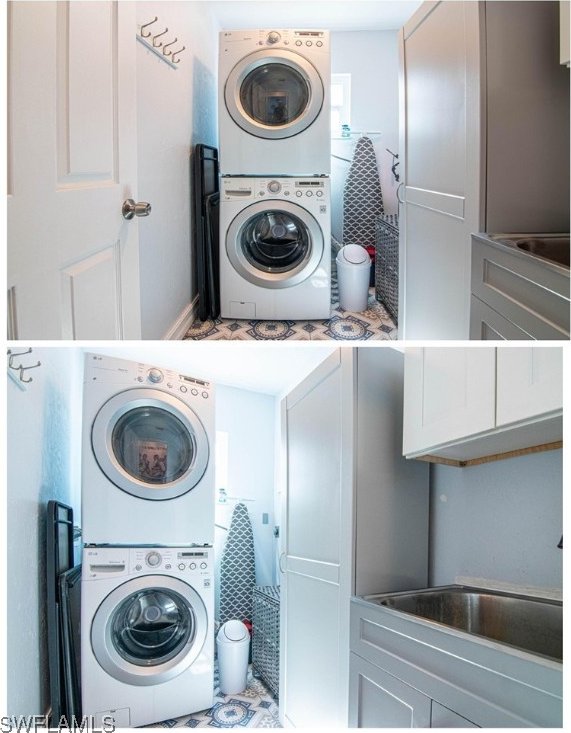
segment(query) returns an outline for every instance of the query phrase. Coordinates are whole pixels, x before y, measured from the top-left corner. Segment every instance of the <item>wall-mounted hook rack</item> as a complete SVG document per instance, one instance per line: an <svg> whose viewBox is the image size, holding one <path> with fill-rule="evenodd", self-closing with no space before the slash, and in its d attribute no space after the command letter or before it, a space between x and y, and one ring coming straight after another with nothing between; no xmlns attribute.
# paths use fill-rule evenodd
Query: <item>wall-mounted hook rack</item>
<svg viewBox="0 0 571 733"><path fill-rule="evenodd" d="M179 42L178 36L172 40L162 39L169 31L168 26L162 31L154 33L148 27L159 21L156 15L153 20L139 26L139 32L136 37L138 41L172 68L177 69L180 62L180 58L174 58L187 49L185 45L181 49L175 50L168 48Z"/></svg>
<svg viewBox="0 0 571 733"><path fill-rule="evenodd" d="M22 361L18 364L14 363L15 359L26 356L32 353L32 349L31 347L23 351L14 351L11 349L7 349L8 363L8 376L22 389L26 389L25 385L33 381L33 377L25 378L25 373L29 370L37 368L42 365L40 361L35 364L31 364L25 367Z"/></svg>
<svg viewBox="0 0 571 733"><path fill-rule="evenodd" d="M397 166L400 164L398 160L399 158L399 154L396 154L389 149L387 147L386 150L392 157L393 161L392 159L391 171L394 177L396 182L398 183L400 179L400 175L396 171Z"/></svg>

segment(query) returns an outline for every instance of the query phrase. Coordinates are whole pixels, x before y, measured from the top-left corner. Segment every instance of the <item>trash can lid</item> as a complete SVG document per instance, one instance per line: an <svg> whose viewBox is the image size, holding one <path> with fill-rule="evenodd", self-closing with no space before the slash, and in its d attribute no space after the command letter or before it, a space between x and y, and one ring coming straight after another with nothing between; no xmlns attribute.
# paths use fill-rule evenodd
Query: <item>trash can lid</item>
<svg viewBox="0 0 571 733"><path fill-rule="evenodd" d="M238 642L250 637L249 636L249 632L245 624L238 620L230 620L223 624L218 633L217 640L223 642Z"/></svg>
<svg viewBox="0 0 571 733"><path fill-rule="evenodd" d="M360 245L354 244L349 244L342 247L337 257L338 262L340 259L352 264L359 264L370 263L370 258L368 253L365 248Z"/></svg>

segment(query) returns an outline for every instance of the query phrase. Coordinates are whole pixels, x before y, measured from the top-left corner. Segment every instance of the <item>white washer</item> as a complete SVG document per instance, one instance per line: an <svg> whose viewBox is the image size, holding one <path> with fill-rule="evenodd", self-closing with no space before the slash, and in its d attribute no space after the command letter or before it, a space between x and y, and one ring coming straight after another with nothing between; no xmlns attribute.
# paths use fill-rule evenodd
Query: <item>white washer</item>
<svg viewBox="0 0 571 733"><path fill-rule="evenodd" d="M221 314L224 318L286 320L330 318L331 277L330 181L325 177L291 178L238 178L226 177L221 179L220 228L221 235L220 270Z"/></svg>
<svg viewBox="0 0 571 733"><path fill-rule="evenodd" d="M95 728L111 722L119 729L150 724L209 708L213 705L214 613L214 562L211 548L170 548L86 547L83 551L81 598L81 667L83 716L94 716Z"/></svg>
<svg viewBox="0 0 571 733"><path fill-rule="evenodd" d="M214 390L211 383L145 364L86 353L83 407L82 486L82 530L84 544L102 544L211 545L214 541Z"/></svg>
<svg viewBox="0 0 571 733"><path fill-rule="evenodd" d="M224 31L220 33L219 58L219 126L220 170L222 175L321 175L330 173L330 41L328 32L319 30L281 30Z"/></svg>

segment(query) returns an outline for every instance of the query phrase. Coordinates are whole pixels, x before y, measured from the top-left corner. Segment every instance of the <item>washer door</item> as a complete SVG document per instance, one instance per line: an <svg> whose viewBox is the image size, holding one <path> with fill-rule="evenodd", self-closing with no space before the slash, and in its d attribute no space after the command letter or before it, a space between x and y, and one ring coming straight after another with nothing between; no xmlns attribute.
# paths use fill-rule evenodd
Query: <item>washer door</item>
<svg viewBox="0 0 571 733"><path fill-rule="evenodd" d="M281 139L294 136L307 129L319 115L324 102L324 90L322 80L314 66L300 54L286 50L275 49L257 51L242 59L229 74L225 87L225 102L230 116L245 131L263 139Z"/></svg>
<svg viewBox="0 0 571 733"><path fill-rule="evenodd" d="M195 660L201 651L207 637L208 619L203 601L194 589L179 579L166 576L156 575L135 578L119 586L106 597L97 610L91 625L91 643L94 655L103 669L114 678L128 684L143 686L159 684L175 677L187 669Z"/></svg>
<svg viewBox="0 0 571 733"><path fill-rule="evenodd" d="M180 400L166 392L147 389L133 389L119 393L106 402L99 411L92 426L92 447L96 460L107 478L123 491L139 498L151 500L166 500L178 497L193 489L203 476L209 461L209 445L205 429L196 414Z"/></svg>
<svg viewBox="0 0 571 733"><path fill-rule="evenodd" d="M296 285L308 278L316 269L323 255L324 249L324 238L319 224L309 212L296 204L285 201L266 201L253 204L241 211L228 228L226 240L226 248L229 260L240 275L250 282L268 288L284 288Z"/></svg>

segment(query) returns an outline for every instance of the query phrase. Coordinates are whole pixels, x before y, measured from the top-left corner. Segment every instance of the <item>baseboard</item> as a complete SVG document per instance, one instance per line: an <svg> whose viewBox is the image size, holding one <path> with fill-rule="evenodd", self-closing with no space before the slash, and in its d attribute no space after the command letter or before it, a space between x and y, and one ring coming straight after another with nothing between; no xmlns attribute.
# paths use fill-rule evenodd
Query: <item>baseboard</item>
<svg viewBox="0 0 571 733"><path fill-rule="evenodd" d="M163 340L182 340L190 327L196 318L197 314L198 298L197 294L192 301L185 307L171 326L163 338Z"/></svg>

